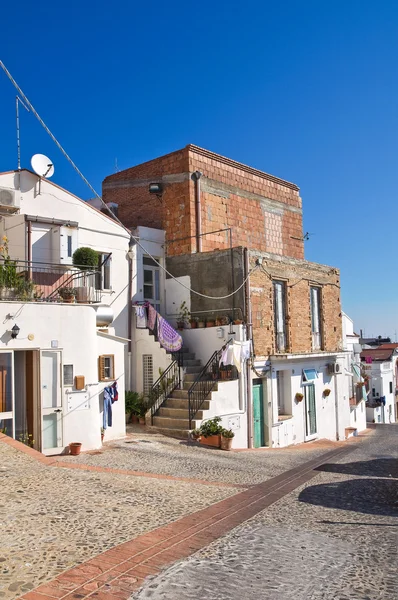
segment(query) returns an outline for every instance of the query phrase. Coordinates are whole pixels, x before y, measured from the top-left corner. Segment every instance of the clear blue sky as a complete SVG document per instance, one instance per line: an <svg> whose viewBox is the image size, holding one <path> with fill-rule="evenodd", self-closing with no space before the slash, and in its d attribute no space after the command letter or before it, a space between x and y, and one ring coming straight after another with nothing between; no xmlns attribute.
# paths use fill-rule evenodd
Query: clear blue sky
<svg viewBox="0 0 398 600"><path fill-rule="evenodd" d="M185 1L76 1L60 2L19 0L2 6L2 40L1 57L30 100L98 192L104 177L114 171L116 157L119 170L193 143L299 184L304 205L304 230L314 234L306 244L306 259L341 267L343 308L367 334L391 334L398 330L398 279L395 270L398 211L395 179L398 165L398 3L394 0L310 0L225 2L202 0L199 4ZM24 112L21 116L22 165L28 167L31 155L40 151L55 161L54 181L84 198L92 196L33 117ZM0 171L16 168L14 89L1 71L0 78Z"/></svg>

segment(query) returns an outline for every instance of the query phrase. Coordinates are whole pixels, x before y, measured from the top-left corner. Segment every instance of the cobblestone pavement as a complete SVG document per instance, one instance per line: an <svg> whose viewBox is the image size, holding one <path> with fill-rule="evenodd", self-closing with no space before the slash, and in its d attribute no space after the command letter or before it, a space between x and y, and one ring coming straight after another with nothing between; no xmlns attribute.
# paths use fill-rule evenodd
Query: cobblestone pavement
<svg viewBox="0 0 398 600"><path fill-rule="evenodd" d="M398 424L377 427L376 432L364 440L355 451L331 464L321 467L316 477L190 558L175 564L147 582L141 590L131 597L135 600L183 600L194 597L210 597L216 600L256 600L392 600L397 598L398 582L397 574L398 478Z"/></svg>
<svg viewBox="0 0 398 600"><path fill-rule="evenodd" d="M198 443L191 443L154 434L148 434L136 427L133 434L126 439L105 444L102 451L91 454L85 453L78 457L64 456L62 460L96 466L126 469L159 474L236 484L254 484L259 483L321 455L329 449L339 445L335 443L324 441L282 449L266 449L258 451L226 452L212 448L204 448Z"/></svg>
<svg viewBox="0 0 398 600"><path fill-rule="evenodd" d="M3 443L0 443L0 481L2 492L0 496L0 598L9 600L53 578L66 569L97 555L105 550L185 515L198 510L241 491L232 487L212 486L96 472L49 467Z"/></svg>

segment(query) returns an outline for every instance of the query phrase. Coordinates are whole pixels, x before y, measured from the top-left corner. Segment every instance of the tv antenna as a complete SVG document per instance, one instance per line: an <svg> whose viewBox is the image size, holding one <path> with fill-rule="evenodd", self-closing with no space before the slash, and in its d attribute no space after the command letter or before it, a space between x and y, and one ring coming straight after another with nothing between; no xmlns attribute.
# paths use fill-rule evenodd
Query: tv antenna
<svg viewBox="0 0 398 600"><path fill-rule="evenodd" d="M307 232L301 237L295 236L290 236L291 239L293 239L301 241L308 241L310 237L311 236L315 234Z"/></svg>
<svg viewBox="0 0 398 600"><path fill-rule="evenodd" d="M20 96L16 95L16 125L17 147L17 167L19 172L21 168L21 163L20 140L20 132L19 111L19 103L28 111L26 112L30 112L30 110L29 109L19 97Z"/></svg>
<svg viewBox="0 0 398 600"><path fill-rule="evenodd" d="M51 160L46 156L42 154L34 154L31 159L31 164L32 168L39 177L39 190L38 194L42 193L41 192L41 180L43 177L50 178L54 173L54 166Z"/></svg>

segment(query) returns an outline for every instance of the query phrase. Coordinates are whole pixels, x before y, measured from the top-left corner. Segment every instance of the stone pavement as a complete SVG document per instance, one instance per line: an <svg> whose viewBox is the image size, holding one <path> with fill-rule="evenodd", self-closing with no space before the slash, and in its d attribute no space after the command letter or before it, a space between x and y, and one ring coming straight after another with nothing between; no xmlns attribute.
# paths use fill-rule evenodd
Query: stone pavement
<svg viewBox="0 0 398 600"><path fill-rule="evenodd" d="M144 429L137 426L128 428L134 433L127 438L115 442L105 443L101 451L82 454L78 457L60 457L64 462L68 463L110 468L117 468L181 478L193 478L205 481L245 485L251 485L263 482L324 453L328 450L340 446L334 442L323 440L319 442L281 449L262 449L250 451L223 452L213 448L206 448L195 442L190 443L160 435L146 433Z"/></svg>
<svg viewBox="0 0 398 600"><path fill-rule="evenodd" d="M193 597L210 597L216 600L241 600L243 594L245 600L395 600L398 596L397 560L398 556L398 424L378 426L375 433L367 438L355 451L336 460L330 459L323 465L315 469L317 476L308 481L226 535L186 560L178 562L149 580L131 598L135 600L187 600Z"/></svg>

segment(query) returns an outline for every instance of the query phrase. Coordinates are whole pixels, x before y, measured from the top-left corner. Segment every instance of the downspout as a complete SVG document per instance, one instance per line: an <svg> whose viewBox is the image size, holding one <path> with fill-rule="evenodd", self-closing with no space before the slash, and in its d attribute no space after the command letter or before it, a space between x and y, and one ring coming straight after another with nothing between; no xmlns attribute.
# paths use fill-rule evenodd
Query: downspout
<svg viewBox="0 0 398 600"><path fill-rule="evenodd" d="M134 245L134 241L130 238L128 254L127 252L129 262L128 279L128 365L129 369L128 376L129 389L132 390L132 287L133 267L134 251L133 249Z"/></svg>
<svg viewBox="0 0 398 600"><path fill-rule="evenodd" d="M252 360L251 358L246 361L246 385L247 403L246 401L247 411L248 437L248 449L253 448L253 403L252 405L253 390L251 372L251 364ZM248 277L249 271L249 258L248 249L244 248L244 279L248 278L245 284L246 308L246 336L247 340L251 340L253 347L252 330L252 312L250 292L250 281Z"/></svg>
<svg viewBox="0 0 398 600"><path fill-rule="evenodd" d="M196 225L196 248L197 252L202 252L202 235L201 212L201 192L200 179L202 176L202 172L196 170L193 174L195 182L195 203Z"/></svg>
<svg viewBox="0 0 398 600"><path fill-rule="evenodd" d="M339 398L338 390L337 377L338 376L334 375L334 379L335 399L335 408L336 428L336 440L338 441L340 436L339 435L339 410L338 406Z"/></svg>
<svg viewBox="0 0 398 600"><path fill-rule="evenodd" d="M32 277L32 263L31 265L32 259L32 226L31 221L27 221L27 256L28 266L29 278L31 281Z"/></svg>

